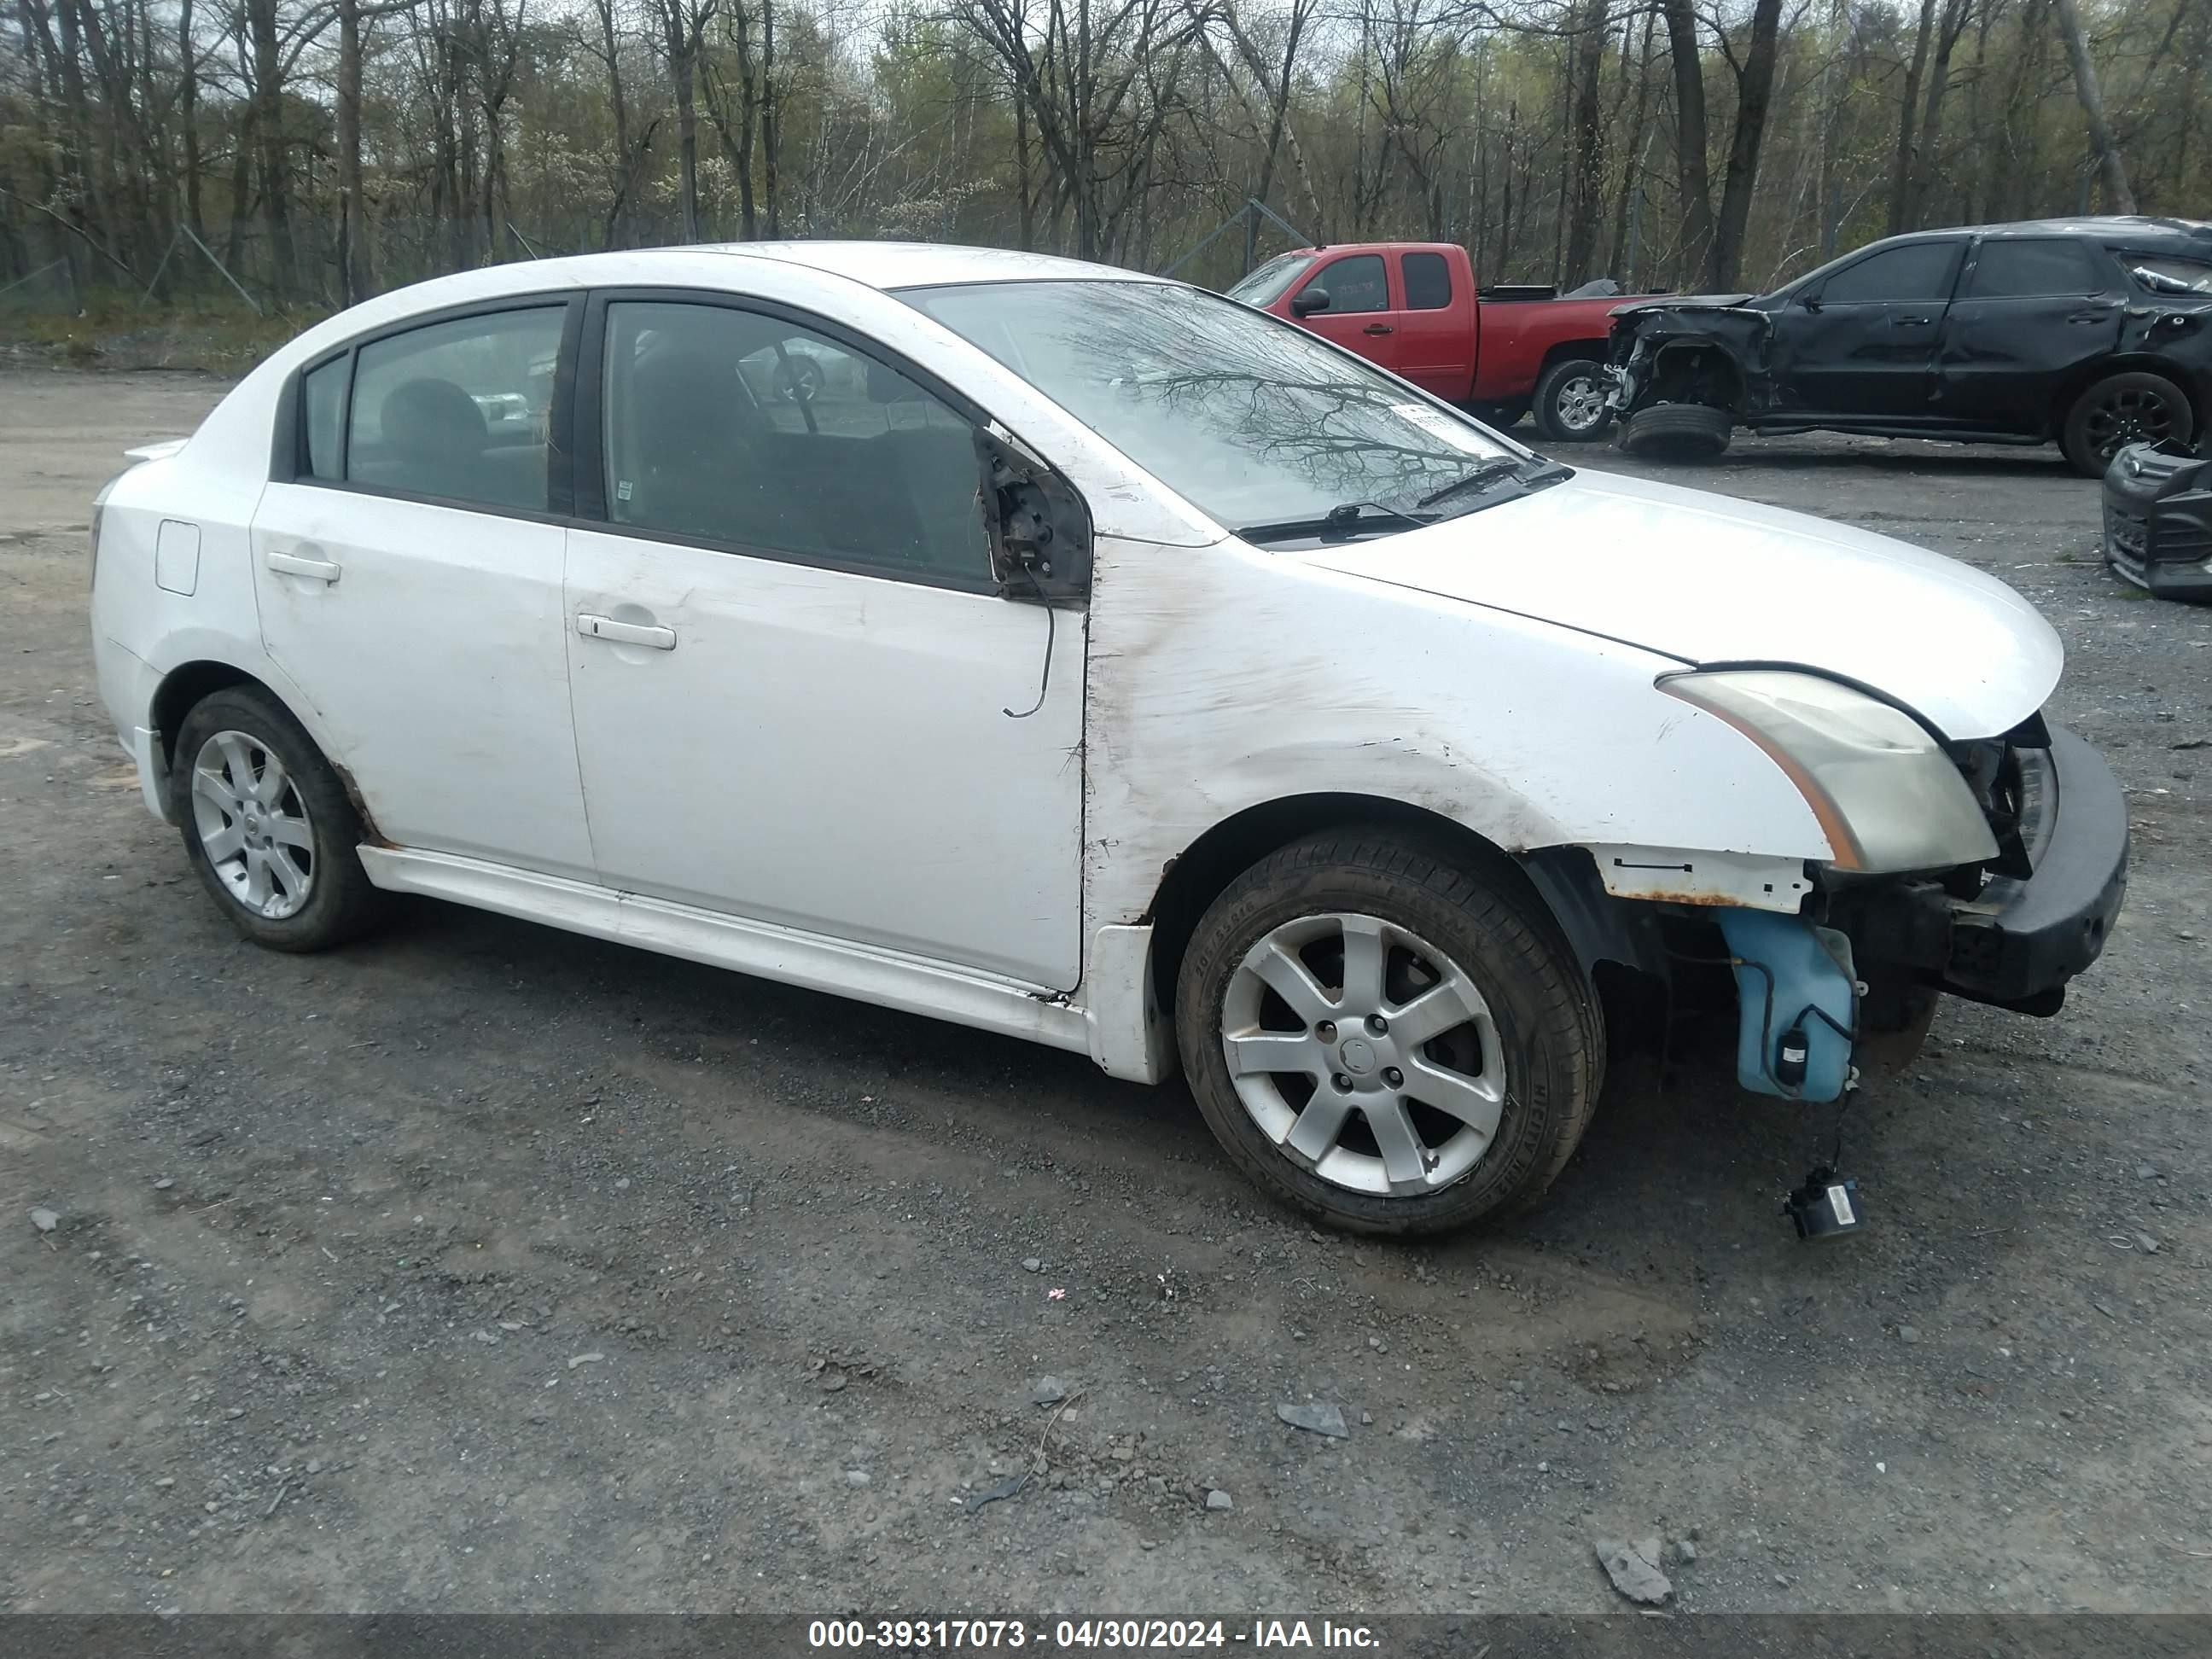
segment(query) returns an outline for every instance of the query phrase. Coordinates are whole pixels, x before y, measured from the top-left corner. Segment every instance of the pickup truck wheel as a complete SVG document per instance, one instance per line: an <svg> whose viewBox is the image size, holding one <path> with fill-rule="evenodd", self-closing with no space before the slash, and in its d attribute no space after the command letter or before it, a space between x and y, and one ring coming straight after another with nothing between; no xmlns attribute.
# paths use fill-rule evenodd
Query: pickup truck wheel
<svg viewBox="0 0 2212 1659"><path fill-rule="evenodd" d="M1336 1228L1382 1237L1444 1233L1535 1200L1564 1167L1586 1127L1603 1076L1602 1016L1571 951L1547 914L1508 866L1487 872L1447 850L1379 829L1320 834L1277 852L1231 883L1200 921L1179 972L1176 1024L1187 1074L1203 1116L1234 1162L1271 1194Z"/></svg>
<svg viewBox="0 0 2212 1659"><path fill-rule="evenodd" d="M356 850L365 837L360 817L332 768L289 712L264 690L239 685L214 692L192 708L179 726L171 779L173 816L179 825L188 859L219 909L240 933L263 945L290 953L321 951L358 936L382 917L388 899L369 883Z"/></svg>
<svg viewBox="0 0 2212 1659"><path fill-rule="evenodd" d="M1715 459L1729 448L1734 420L1728 410L1698 404L1661 404L1638 411L1624 422L1620 439L1621 447L1632 453L1655 459L1689 461Z"/></svg>
<svg viewBox="0 0 2212 1659"><path fill-rule="evenodd" d="M1601 364L1590 359L1569 358L1553 363L1540 377L1532 397L1536 425L1545 436L1557 442L1586 442L1601 438L1612 425L1613 415L1605 402L1609 391Z"/></svg>
<svg viewBox="0 0 2212 1659"><path fill-rule="evenodd" d="M2186 446L2193 436L2194 421L2189 400L2179 386L2163 377L2141 371L2110 376L2085 390L2069 409L2061 432L2061 446L2069 463L2084 476L2101 477L2118 450L2131 443L2167 441Z"/></svg>

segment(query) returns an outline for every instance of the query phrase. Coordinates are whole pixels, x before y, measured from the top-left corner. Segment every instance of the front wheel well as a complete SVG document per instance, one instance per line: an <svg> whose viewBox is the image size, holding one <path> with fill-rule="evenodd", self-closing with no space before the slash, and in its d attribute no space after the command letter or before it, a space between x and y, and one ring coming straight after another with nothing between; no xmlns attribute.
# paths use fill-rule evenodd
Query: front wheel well
<svg viewBox="0 0 2212 1659"><path fill-rule="evenodd" d="M1172 1008L1182 963L1198 922L1212 902L1242 872L1291 842L1327 829L1358 824L1386 825L1449 847L1481 867L1511 872L1505 878L1522 884L1540 906L1546 902L1518 865L1493 843L1449 817L1406 802L1351 793L1317 793L1283 799L1247 808L1215 825L1168 865L1147 915L1154 930L1152 955L1154 981L1161 1008Z"/></svg>

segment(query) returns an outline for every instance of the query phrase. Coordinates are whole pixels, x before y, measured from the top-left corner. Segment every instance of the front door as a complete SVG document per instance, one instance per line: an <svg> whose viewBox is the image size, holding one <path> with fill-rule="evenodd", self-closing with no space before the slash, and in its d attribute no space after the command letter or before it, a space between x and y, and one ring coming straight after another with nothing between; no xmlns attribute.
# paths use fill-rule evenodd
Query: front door
<svg viewBox="0 0 2212 1659"><path fill-rule="evenodd" d="M575 732L599 879L606 885L1066 990L1079 978L1084 616L992 592L970 422L912 380L828 335L728 302L665 296L594 301L578 406L602 410L580 444L579 512L604 511L605 526L567 534L568 656Z"/></svg>
<svg viewBox="0 0 2212 1659"><path fill-rule="evenodd" d="M1397 370L1401 358L1396 333L1401 319L1394 306L1383 255L1376 252L1351 253L1320 259L1297 293L1302 295L1327 294L1328 307L1298 319L1310 330L1387 369Z"/></svg>
<svg viewBox="0 0 2212 1659"><path fill-rule="evenodd" d="M1955 240L1913 242L1875 250L1795 296L1776 314L1772 367L1785 404L1776 412L1807 412L1842 417L1837 423L1908 423L1932 419L1936 359L1944 317L1958 269L1960 243Z"/></svg>
<svg viewBox="0 0 2212 1659"><path fill-rule="evenodd" d="M588 880L592 867L569 714L562 593L563 532L549 520L549 448L554 369L575 301L532 301L393 331L313 367L301 378L298 454L264 493L251 526L253 578L264 647L303 693L383 836L403 846L467 855Z"/></svg>
<svg viewBox="0 0 2212 1659"><path fill-rule="evenodd" d="M1948 310L1941 357L1938 407L1962 424L2033 437L2047 434L2058 416L2060 395L2084 367L2116 351L2126 303L2120 273L2110 258L2076 238L1987 238L1978 245L1960 294Z"/></svg>

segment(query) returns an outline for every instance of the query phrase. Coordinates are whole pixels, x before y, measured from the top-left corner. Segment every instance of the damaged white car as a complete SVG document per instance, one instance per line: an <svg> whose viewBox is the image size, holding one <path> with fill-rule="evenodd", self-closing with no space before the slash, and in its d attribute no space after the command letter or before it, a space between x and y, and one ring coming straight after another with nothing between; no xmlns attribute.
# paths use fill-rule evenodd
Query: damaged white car
<svg viewBox="0 0 2212 1659"><path fill-rule="evenodd" d="M274 949L313 951L360 934L393 893L424 894L1077 1051L1116 1077L1158 1083L1180 1071L1229 1154L1271 1192L1342 1228L1404 1235L1457 1227L1541 1194L1577 1146L1637 990L1711 981L1738 1000L1741 1083L1794 1102L1835 1100L1875 1032L1913 1027L1939 990L2044 1015L2100 951L2125 880L2126 814L2100 758L2039 714L2062 667L2052 629L1998 581L1897 542L1794 515L1553 464L1306 331L1182 284L1033 256L932 246L812 244L617 253L474 271L380 297L311 329L245 380L188 440L149 446L94 514L94 630L101 692L145 793L230 921Z"/></svg>

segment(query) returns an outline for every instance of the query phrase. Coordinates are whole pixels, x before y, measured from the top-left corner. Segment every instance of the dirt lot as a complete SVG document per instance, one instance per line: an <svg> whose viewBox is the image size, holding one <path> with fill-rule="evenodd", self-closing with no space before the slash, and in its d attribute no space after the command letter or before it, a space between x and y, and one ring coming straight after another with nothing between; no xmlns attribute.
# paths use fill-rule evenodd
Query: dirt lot
<svg viewBox="0 0 2212 1659"><path fill-rule="evenodd" d="M1745 444L1704 483L1889 532L1994 569L2045 610L2072 653L2053 711L2106 750L2133 796L2136 872L2116 943L2054 1022L1948 1005L1918 1067L1855 1108L1847 1152L1875 1224L1838 1247L1798 1245L1775 1209L1832 1124L1741 1095L1712 1066L1626 1066L1550 1203L1513 1229L1431 1249L1354 1247L1269 1208L1217 1156L1185 1095L1107 1082L1081 1060L456 909L422 906L378 941L319 960L259 953L230 933L141 801L94 695L85 612L87 501L127 442L186 430L222 388L197 378L0 374L0 1609L1598 1610L1617 1604L1590 1552L1593 1534L1695 1540L1672 1577L1688 1609L2212 1609L2212 1164L2204 1131L2212 1007L2212 615L2140 600L2095 563L2095 491L2050 454L1812 441ZM1348 1440L1285 1428L1276 1405L1340 1403ZM1030 1401L1046 1375L1079 1392L1057 1419ZM1008 1499L982 1500L1044 1447L1044 1473Z"/></svg>

